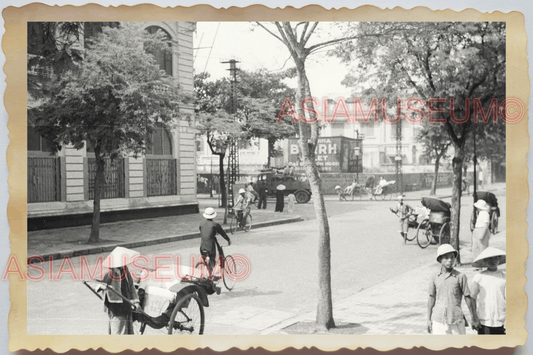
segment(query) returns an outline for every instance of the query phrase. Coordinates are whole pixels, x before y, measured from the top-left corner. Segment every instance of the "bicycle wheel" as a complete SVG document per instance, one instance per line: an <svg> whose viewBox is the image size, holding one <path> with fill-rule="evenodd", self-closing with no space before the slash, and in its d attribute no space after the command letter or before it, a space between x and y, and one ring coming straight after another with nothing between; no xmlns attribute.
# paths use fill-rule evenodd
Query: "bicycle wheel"
<svg viewBox="0 0 533 355"><path fill-rule="evenodd" d="M443 244L443 240L445 243L449 243L450 233L450 226L448 222L445 222L440 229L439 235L439 239L438 241L439 245Z"/></svg>
<svg viewBox="0 0 533 355"><path fill-rule="evenodd" d="M490 223L490 230L492 234L494 234L498 233L498 223L499 221L496 210L492 214L491 220Z"/></svg>
<svg viewBox="0 0 533 355"><path fill-rule="evenodd" d="M246 219L246 222L244 227L244 231L246 232L250 231L250 230L252 226L252 217L249 213Z"/></svg>
<svg viewBox="0 0 533 355"><path fill-rule="evenodd" d="M387 188L383 188L381 192L381 199L384 200L385 200L385 197L387 192Z"/></svg>
<svg viewBox="0 0 533 355"><path fill-rule="evenodd" d="M431 228L428 222L424 221L419 224L419 225L417 229L416 236L418 245L423 249L427 247L431 242L432 237Z"/></svg>
<svg viewBox="0 0 533 355"><path fill-rule="evenodd" d="M186 295L179 300L174 309L171 315L168 328L168 334L197 335L203 334L205 322L204 308L199 298L195 294L191 293Z"/></svg>
<svg viewBox="0 0 533 355"><path fill-rule="evenodd" d="M237 272L237 267L234 258L230 255L229 255L225 257L224 262L224 269L222 277L223 278L223 282L226 288L230 291L234 288L236 282Z"/></svg>
<svg viewBox="0 0 533 355"><path fill-rule="evenodd" d="M237 214L233 214L230 221L230 230L231 234L234 234L237 229L238 225L237 216Z"/></svg>

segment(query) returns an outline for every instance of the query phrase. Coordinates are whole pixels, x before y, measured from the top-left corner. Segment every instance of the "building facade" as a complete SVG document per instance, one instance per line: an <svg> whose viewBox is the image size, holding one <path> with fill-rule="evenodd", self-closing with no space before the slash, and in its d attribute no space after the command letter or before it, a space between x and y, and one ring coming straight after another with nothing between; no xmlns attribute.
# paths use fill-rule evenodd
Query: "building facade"
<svg viewBox="0 0 533 355"><path fill-rule="evenodd" d="M198 212L198 205L196 195L196 154L195 131L188 121L179 117L185 114L194 114L193 106L181 107L175 127L171 131L159 126L154 132L151 145L147 150L145 156L136 158L131 156L106 161L105 178L101 203L102 221L137 218L155 214L160 215ZM28 210L28 229L48 228L86 223L93 210L92 202L94 198L93 184L95 176L96 167L93 150L86 145L80 150L67 146L53 155L48 144L28 125L28 168L27 172ZM178 79L182 89L193 94L193 33L195 29L195 22L144 22L144 26L150 32L161 30L171 39L177 48L170 53L156 55L160 68ZM31 97L27 101L30 106Z"/></svg>

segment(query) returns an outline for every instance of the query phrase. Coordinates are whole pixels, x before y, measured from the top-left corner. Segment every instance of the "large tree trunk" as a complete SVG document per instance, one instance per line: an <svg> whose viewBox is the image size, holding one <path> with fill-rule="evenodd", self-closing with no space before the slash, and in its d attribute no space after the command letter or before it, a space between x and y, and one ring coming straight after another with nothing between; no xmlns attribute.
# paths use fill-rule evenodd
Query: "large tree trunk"
<svg viewBox="0 0 533 355"><path fill-rule="evenodd" d="M451 226L450 237L451 239L450 244L458 251L457 264L461 263L460 251L459 246L460 242L459 238L460 224L460 216L462 188L462 180L464 153L464 140L459 140L458 142L454 142L454 156L452 160L453 178L451 210Z"/></svg>
<svg viewBox="0 0 533 355"><path fill-rule="evenodd" d="M101 192L102 184L104 180L104 160L101 154L100 149L97 145L94 149L95 151L95 158L97 167L96 172L94 183L94 193L93 210L93 214L89 243L99 243L100 212Z"/></svg>
<svg viewBox="0 0 533 355"><path fill-rule="evenodd" d="M305 169L310 185L315 212L318 223L318 298L316 321L316 330L323 331L335 327L333 315L331 281L331 259L330 236L329 225L324 201L321 188L321 180L315 159L315 149L318 137L318 123L310 124L300 120L306 114L302 109L301 104L303 99L312 97L308 81L305 70L304 60L297 60L298 80L298 87L296 99L300 121L299 125L300 137L300 146ZM307 100L306 105L309 109L313 108L313 103Z"/></svg>
<svg viewBox="0 0 533 355"><path fill-rule="evenodd" d="M441 155L437 155L435 163L434 172L434 176L430 193L431 197L432 196L436 195L436 191L438 179L438 175L440 164Z"/></svg>

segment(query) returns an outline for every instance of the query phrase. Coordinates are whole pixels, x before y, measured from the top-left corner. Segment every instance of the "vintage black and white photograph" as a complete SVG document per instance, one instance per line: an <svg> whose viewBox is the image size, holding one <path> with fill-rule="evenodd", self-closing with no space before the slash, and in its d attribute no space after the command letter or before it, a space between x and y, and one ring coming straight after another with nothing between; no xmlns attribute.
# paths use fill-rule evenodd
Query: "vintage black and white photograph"
<svg viewBox="0 0 533 355"><path fill-rule="evenodd" d="M27 264L27 333L31 335L179 334L208 335L481 335L506 334L506 258L506 218L506 22L27 22Z"/></svg>

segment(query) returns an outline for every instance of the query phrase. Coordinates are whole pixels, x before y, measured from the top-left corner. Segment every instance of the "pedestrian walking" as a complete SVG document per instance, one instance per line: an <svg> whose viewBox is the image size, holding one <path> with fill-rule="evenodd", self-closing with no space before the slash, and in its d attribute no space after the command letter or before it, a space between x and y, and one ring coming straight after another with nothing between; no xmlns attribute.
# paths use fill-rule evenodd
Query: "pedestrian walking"
<svg viewBox="0 0 533 355"><path fill-rule="evenodd" d="M478 174L479 186L481 188L483 188L484 178L484 173L482 169L481 171L481 167Z"/></svg>
<svg viewBox="0 0 533 355"><path fill-rule="evenodd" d="M276 191L276 201L275 212L283 212L284 206L284 196L283 189L284 191L286 187L283 185L281 184L277 186Z"/></svg>
<svg viewBox="0 0 533 355"><path fill-rule="evenodd" d="M414 210L410 205L404 204L404 195L398 195L398 203L395 209L390 208L391 212L395 213L399 218L400 229L399 232L405 243L407 236L409 225L409 216L413 214Z"/></svg>
<svg viewBox="0 0 533 355"><path fill-rule="evenodd" d="M263 181L259 181L257 187L258 187L259 197L257 209L262 209L260 208L266 209L267 205L267 196L268 190L266 185Z"/></svg>
<svg viewBox="0 0 533 355"><path fill-rule="evenodd" d="M257 191L256 192L253 186L253 182L250 182L247 187L247 192L249 192L253 197L253 201L256 201L259 197L259 195Z"/></svg>
<svg viewBox="0 0 533 355"><path fill-rule="evenodd" d="M217 251L220 247L216 238L217 233L227 240L229 246L231 245L231 241L229 237L220 225L220 224L214 221L214 219L217 215L216 211L213 208L209 207L204 210L203 217L206 219L201 223L199 227L201 239L200 252L204 261L208 266L210 280L213 276L213 270L215 266ZM218 295L222 290L213 283L212 285L213 289ZM205 258L210 258L208 263Z"/></svg>
<svg viewBox="0 0 533 355"><path fill-rule="evenodd" d="M108 268L108 272L100 282L108 286L98 286L97 291L104 290L104 305L109 317L108 331L109 335L134 335L132 310L140 308L139 297L135 288L132 276L127 266L131 263L134 257L141 254L133 250L121 247L116 247L108 257L104 260L104 266ZM134 303L134 306L124 300L120 295Z"/></svg>
<svg viewBox="0 0 533 355"><path fill-rule="evenodd" d="M427 327L428 333L439 335L462 335L466 334L466 320L461 307L463 296L472 317L472 328L477 329L479 323L471 296L466 275L465 275L454 269L454 265L458 252L449 244L442 244L437 251L437 260L441 265L439 271L432 276L429 285Z"/></svg>
<svg viewBox="0 0 533 355"><path fill-rule="evenodd" d="M371 177L368 177L365 184L365 188L369 196L369 199L372 200L374 199L374 190L375 180L374 176L369 176Z"/></svg>
<svg viewBox="0 0 533 355"><path fill-rule="evenodd" d="M288 213L293 213L294 210L295 200L296 202L295 195L291 193L291 194L288 195Z"/></svg>
<svg viewBox="0 0 533 355"><path fill-rule="evenodd" d="M487 247L484 251L479 254L472 264L475 267L486 267L486 269L474 275L471 286L471 293L479 320L480 324L477 328L477 332L481 335L492 334L506 334L505 326L506 316L506 274L502 271L498 270L498 265L502 264L506 262L506 256L504 251L491 247Z"/></svg>
<svg viewBox="0 0 533 355"><path fill-rule="evenodd" d="M474 206L479 212L476 221L472 236L472 253L474 259L484 250L489 246L490 234L490 207L485 200L479 199L475 204L474 202Z"/></svg>
<svg viewBox="0 0 533 355"><path fill-rule="evenodd" d="M249 214L251 210L251 206L253 199L253 195L249 192L242 188L239 191L239 195L234 205L234 209L237 214L238 219L240 228L243 228L246 222L246 219Z"/></svg>
<svg viewBox="0 0 533 355"><path fill-rule="evenodd" d="M339 197L339 201L346 200L346 198L343 192L343 190L340 185L336 185L335 188L335 190Z"/></svg>

